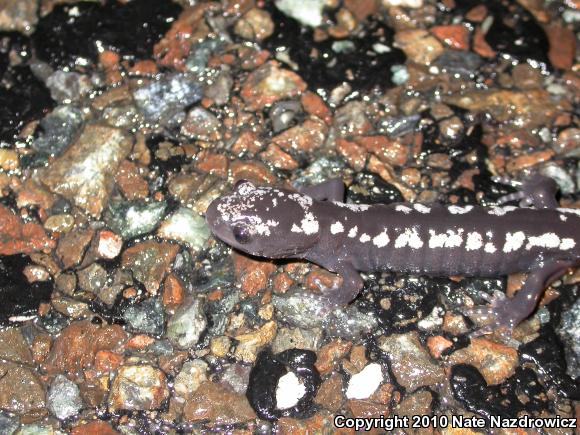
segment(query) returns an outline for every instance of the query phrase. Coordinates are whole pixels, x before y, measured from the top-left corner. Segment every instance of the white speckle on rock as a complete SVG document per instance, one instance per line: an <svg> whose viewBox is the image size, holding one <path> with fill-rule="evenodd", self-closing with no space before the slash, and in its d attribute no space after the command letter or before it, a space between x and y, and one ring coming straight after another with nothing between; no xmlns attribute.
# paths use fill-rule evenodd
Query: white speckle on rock
<svg viewBox="0 0 580 435"><path fill-rule="evenodd" d="M448 207L447 208L450 214L459 214L459 215L468 213L469 212L473 209L473 205L462 206L458 206L452 205Z"/></svg>
<svg viewBox="0 0 580 435"><path fill-rule="evenodd" d="M418 203L413 205L414 209L419 212L425 214L427 214L431 212L431 208L426 206Z"/></svg>
<svg viewBox="0 0 580 435"><path fill-rule="evenodd" d="M416 228L406 228L404 232L398 236L395 242L395 248L400 248L408 246L414 249L420 249L424 244L417 232Z"/></svg>
<svg viewBox="0 0 580 435"><path fill-rule="evenodd" d="M359 239L361 243L365 243L371 240L370 236L368 234L364 233L360 236L360 239Z"/></svg>
<svg viewBox="0 0 580 435"><path fill-rule="evenodd" d="M467 234L466 246L466 250L469 251L476 250L480 249L483 245L483 240L481 234L476 232L471 232Z"/></svg>
<svg viewBox="0 0 580 435"><path fill-rule="evenodd" d="M349 399L366 399L374 393L384 379L381 366L377 363L370 363L360 372L352 376L349 381L346 393L346 397Z"/></svg>
<svg viewBox="0 0 580 435"><path fill-rule="evenodd" d="M525 234L521 231L513 233L506 233L506 240L504 245L502 249L504 253L507 253L515 251L521 248L526 238Z"/></svg>
<svg viewBox="0 0 580 435"><path fill-rule="evenodd" d="M342 223L337 221L330 226L330 230L331 234L335 234L342 233L344 230Z"/></svg>
<svg viewBox="0 0 580 435"><path fill-rule="evenodd" d="M354 226L349 230L348 237L351 238L355 238L357 234L358 230L358 226Z"/></svg>
<svg viewBox="0 0 580 435"><path fill-rule="evenodd" d="M555 233L549 232L550 233L545 233L539 236L532 236L528 237L528 242L526 246L527 251L533 247L547 248L554 249L560 247L560 239Z"/></svg>
<svg viewBox="0 0 580 435"><path fill-rule="evenodd" d="M295 406L306 393L306 389L304 385L296 375L296 374L291 371L279 378L276 390L276 408L282 410L287 409Z"/></svg>
<svg viewBox="0 0 580 435"><path fill-rule="evenodd" d="M373 244L379 248L381 248L387 246L390 241L390 239L387 233L387 229L384 229L384 230L373 238Z"/></svg>

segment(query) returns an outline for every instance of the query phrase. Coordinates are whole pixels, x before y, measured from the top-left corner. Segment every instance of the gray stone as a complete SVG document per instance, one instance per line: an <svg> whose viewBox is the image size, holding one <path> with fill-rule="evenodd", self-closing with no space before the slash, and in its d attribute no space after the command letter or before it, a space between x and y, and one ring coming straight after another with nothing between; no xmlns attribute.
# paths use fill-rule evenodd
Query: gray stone
<svg viewBox="0 0 580 435"><path fill-rule="evenodd" d="M169 396L169 391L165 374L157 368L146 365L132 365L119 368L117 375L114 380L110 391L109 400L109 408L111 412L115 412L119 410L153 410L160 409L165 401Z"/></svg>
<svg viewBox="0 0 580 435"><path fill-rule="evenodd" d="M158 299L150 298L142 302L128 307L123 314L124 319L130 327L135 331L156 336L163 334L165 319L163 305Z"/></svg>
<svg viewBox="0 0 580 435"><path fill-rule="evenodd" d="M130 239L140 235L149 233L155 229L164 216L167 205L165 201L157 202L111 202L104 216L104 220L111 230L120 235L125 239Z"/></svg>
<svg viewBox="0 0 580 435"><path fill-rule="evenodd" d="M154 122L162 126L172 127L178 125L185 117L184 109L201 100L202 96L202 91L195 78L188 74L179 74L164 75L160 80L154 81L136 90L133 94L135 102L138 108L147 120Z"/></svg>
<svg viewBox="0 0 580 435"><path fill-rule="evenodd" d="M77 108L71 105L57 106L52 112L40 121L39 126L41 131L37 138L32 142L32 148L38 151L59 156L72 142L81 127L83 123L83 116L81 111Z"/></svg>
<svg viewBox="0 0 580 435"><path fill-rule="evenodd" d="M2 434L11 435L18 429L19 425L19 419L16 417L11 417L6 413L0 410L0 433Z"/></svg>
<svg viewBox="0 0 580 435"><path fill-rule="evenodd" d="M132 149L133 139L127 132L111 127L95 124L90 124L85 127L78 140L60 157L53 162L41 176L41 180L53 193L57 193L98 219L114 186L114 179L119 165Z"/></svg>
<svg viewBox="0 0 580 435"><path fill-rule="evenodd" d="M558 329L558 332L564 344L563 348L565 352L565 356L567 365L567 372L573 379L577 379L580 375L580 298L570 309L562 313L561 319L561 323Z"/></svg>
<svg viewBox="0 0 580 435"><path fill-rule="evenodd" d="M195 251L199 251L205 244L211 234L206 222L200 215L185 207L181 207L162 222L158 232L158 236L167 239L185 243L187 246Z"/></svg>
<svg viewBox="0 0 580 435"><path fill-rule="evenodd" d="M0 31L12 32L13 31L29 35L33 33L38 20L37 11L38 6L36 1L15 0L0 0Z"/></svg>
<svg viewBox="0 0 580 435"><path fill-rule="evenodd" d="M219 139L221 123L213 113L201 107L195 107L189 111L186 118L183 123L181 129L182 134L191 139L207 141Z"/></svg>
<svg viewBox="0 0 580 435"><path fill-rule="evenodd" d="M207 325L207 320L204 311L204 305L201 299L197 298L190 298L179 307L169 321L167 327L167 338L177 347L181 349L189 349L197 344L202 333L205 329Z"/></svg>
<svg viewBox="0 0 580 435"><path fill-rule="evenodd" d="M207 380L208 364L199 358L194 360L185 362L180 371L176 376L174 382L174 390L176 395L184 400L186 400L189 396L195 392L201 383Z"/></svg>
<svg viewBox="0 0 580 435"><path fill-rule="evenodd" d="M92 263L92 264L83 269L82 269L77 272L78 282L80 289L90 293L98 294L105 284L107 280L107 273L105 269L97 263Z"/></svg>
<svg viewBox="0 0 580 435"><path fill-rule="evenodd" d="M61 70L57 70L48 77L45 83L51 94L51 97L56 101L60 103L68 103L80 100L84 96L88 94L92 89L92 84L88 76L74 72L66 72Z"/></svg>
<svg viewBox="0 0 580 435"><path fill-rule="evenodd" d="M80 411L83 405L78 386L63 375L59 375L52 381L47 398L49 411L58 418L63 420L75 415Z"/></svg>

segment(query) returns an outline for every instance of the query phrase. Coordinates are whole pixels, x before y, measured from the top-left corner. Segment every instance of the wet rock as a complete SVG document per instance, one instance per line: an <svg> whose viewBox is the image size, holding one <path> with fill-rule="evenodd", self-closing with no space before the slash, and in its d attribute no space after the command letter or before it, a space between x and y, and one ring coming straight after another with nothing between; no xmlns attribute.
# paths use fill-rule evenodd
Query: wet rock
<svg viewBox="0 0 580 435"><path fill-rule="evenodd" d="M469 50L469 40L470 32L466 26L459 24L455 25L435 26L430 29L431 33L448 46L457 50Z"/></svg>
<svg viewBox="0 0 580 435"><path fill-rule="evenodd" d="M146 365L131 365L120 367L118 372L112 384L109 399L109 410L112 412L123 410L153 410L160 409L169 396L169 391L165 374L159 369Z"/></svg>
<svg viewBox="0 0 580 435"><path fill-rule="evenodd" d="M323 10L327 3L326 0L306 0L298 3L290 0L276 0L274 3L279 10L298 21L304 25L312 27L317 27L322 24L323 14Z"/></svg>
<svg viewBox="0 0 580 435"><path fill-rule="evenodd" d="M289 152L294 151L309 153L321 147L325 141L328 130L327 125L322 121L316 118L310 118L303 123L287 130L272 138L272 142L284 150Z"/></svg>
<svg viewBox="0 0 580 435"><path fill-rule="evenodd" d="M488 385L496 385L513 375L518 364L518 354L517 350L510 347L481 338L473 338L470 345L466 348L458 350L451 355L449 359L449 364L468 364L476 367L485 379Z"/></svg>
<svg viewBox="0 0 580 435"><path fill-rule="evenodd" d="M313 401L321 382L320 376L314 366L316 357L314 352L296 349L290 349L274 356L269 350L260 353L250 374L250 378L246 395L252 406L260 418L268 420L275 420L283 416L303 418L310 416L314 413ZM281 379L286 379L281 386L280 383ZM277 402L284 397L284 403ZM292 373L291 377L285 377L288 373Z"/></svg>
<svg viewBox="0 0 580 435"><path fill-rule="evenodd" d="M204 310L204 305L201 299L197 298L191 298L183 303L176 311L174 315L168 320L166 335L170 342L181 349L189 349L197 344L201 335L207 326L207 319Z"/></svg>
<svg viewBox="0 0 580 435"><path fill-rule="evenodd" d="M55 242L48 237L43 229L40 225L31 222L25 223L6 206L0 204L0 255L12 255L21 253L28 254L43 250L49 250L55 247Z"/></svg>
<svg viewBox="0 0 580 435"><path fill-rule="evenodd" d="M243 38L250 40L261 41L271 36L274 31L274 24L269 13L264 10L256 8L252 8L237 21L234 27L234 33Z"/></svg>
<svg viewBox="0 0 580 435"><path fill-rule="evenodd" d="M296 348L315 351L318 349L322 340L322 330L317 328L310 330L295 328L280 328L277 332L276 337L272 343L272 351L275 353L279 353L287 349Z"/></svg>
<svg viewBox="0 0 580 435"><path fill-rule="evenodd" d="M80 289L92 293L97 294L102 288L105 284L107 280L107 273L105 269L97 263L94 263L77 272L78 283Z"/></svg>
<svg viewBox="0 0 580 435"><path fill-rule="evenodd" d="M273 340L276 335L277 325L275 321L269 321L255 331L235 336L238 343L235 352L235 357L239 360L246 362L251 362L255 361L258 351Z"/></svg>
<svg viewBox="0 0 580 435"><path fill-rule="evenodd" d="M269 117L272 122L272 129L274 133L278 133L283 130L289 127L294 119L302 110L300 103L296 101L282 101L273 104L269 112Z"/></svg>
<svg viewBox="0 0 580 435"><path fill-rule="evenodd" d="M37 11L37 5L33 2L14 0L0 0L0 31L9 32L15 31L28 35L32 34L35 30L35 26L38 20Z"/></svg>
<svg viewBox="0 0 580 435"><path fill-rule="evenodd" d="M250 110L258 111L280 100L287 98L291 98L298 95L306 89L306 83L295 73L285 69L281 69L277 62L272 61L267 63L255 71L251 73L242 85L241 95Z"/></svg>
<svg viewBox="0 0 580 435"><path fill-rule="evenodd" d="M153 81L145 86L136 90L133 95L136 104L147 120L162 126L171 127L179 125L185 117L184 109L201 100L203 92L192 75L180 74L165 75L159 80Z"/></svg>
<svg viewBox="0 0 580 435"><path fill-rule="evenodd" d="M67 269L77 265L81 262L85 252L91 241L95 231L91 229L76 229L69 232L63 237L59 241L56 251L57 257L61 262L64 269Z"/></svg>
<svg viewBox="0 0 580 435"><path fill-rule="evenodd" d="M254 296L265 289L269 281L270 277L276 270L276 266L271 261L256 260L247 256L236 253L234 253L233 256L236 280L241 283L241 289L246 295Z"/></svg>
<svg viewBox="0 0 580 435"><path fill-rule="evenodd" d="M446 50L437 59L433 64L441 71L450 74L466 76L470 76L476 73L479 67L483 64L483 60L476 54L471 52Z"/></svg>
<svg viewBox="0 0 580 435"><path fill-rule="evenodd" d="M221 139L221 123L215 115L209 111L201 107L195 107L188 112L187 116L183 122L181 128L181 133L188 138L203 141L215 141Z"/></svg>
<svg viewBox="0 0 580 435"><path fill-rule="evenodd" d="M250 406L247 399L243 395L236 393L222 385L217 383L207 381L202 383L186 402L184 409L184 420L190 422L195 422L204 420L208 420L215 425L228 425L245 422L256 418L255 414Z"/></svg>
<svg viewBox="0 0 580 435"><path fill-rule="evenodd" d="M364 134L368 132L372 129L372 125L369 120L366 114L366 106L360 101L351 101L336 110L334 121L334 125L343 135Z"/></svg>
<svg viewBox="0 0 580 435"><path fill-rule="evenodd" d="M352 346L351 342L338 339L339 340L334 340L324 346L319 350L316 365L317 369L322 376L333 370L338 363L350 350Z"/></svg>
<svg viewBox="0 0 580 435"><path fill-rule="evenodd" d="M342 377L339 373L332 373L331 376L322 383L315 398L315 403L327 409L332 412L337 412L341 407L344 401L343 391L344 385Z"/></svg>
<svg viewBox="0 0 580 435"><path fill-rule="evenodd" d="M0 411L0 433L11 435L17 430L20 425L18 417L14 416L11 416L7 413L3 411Z"/></svg>
<svg viewBox="0 0 580 435"><path fill-rule="evenodd" d="M405 53L409 59L419 64L429 65L433 62L444 52L444 48L437 38L431 35L425 30L404 30L396 33L395 38L396 43Z"/></svg>
<svg viewBox="0 0 580 435"><path fill-rule="evenodd" d="M348 340L355 340L360 337L375 330L378 325L377 320L369 315L358 310L355 305L349 305L344 309L334 310L325 320L325 328L329 337L339 337Z"/></svg>
<svg viewBox="0 0 580 435"><path fill-rule="evenodd" d="M202 249L211 234L209 229L204 219L200 215L185 207L181 207L162 222L157 234L161 237L167 239L185 243L190 248L194 251L198 251Z"/></svg>
<svg viewBox="0 0 580 435"><path fill-rule="evenodd" d="M66 233L70 231L73 227L75 222L73 216L69 214L57 214L49 217L44 223L44 228L48 230L53 232Z"/></svg>
<svg viewBox="0 0 580 435"><path fill-rule="evenodd" d="M345 394L348 399L366 399L370 397L384 380L384 376L382 372L382 368L380 364L376 363L372 363L367 365L364 369L350 378L347 389Z"/></svg>
<svg viewBox="0 0 580 435"><path fill-rule="evenodd" d="M250 366L239 364L229 364L222 373L221 380L222 382L227 384L235 391L240 394L245 394L247 389L251 368Z"/></svg>
<svg viewBox="0 0 580 435"><path fill-rule="evenodd" d="M123 242L122 238L118 235L111 231L107 230L103 230L97 234L96 243L96 252L99 257L103 259L110 260L116 258L120 253L122 248Z"/></svg>
<svg viewBox="0 0 580 435"><path fill-rule="evenodd" d="M205 97L211 99L215 105L222 106L228 103L230 99L231 93L232 88L234 84L234 80L231 73L226 70L222 70L210 85L207 86L204 93Z"/></svg>
<svg viewBox="0 0 580 435"><path fill-rule="evenodd" d="M83 123L83 114L79 109L71 105L58 106L48 115L40 121L39 126L41 132L38 136L32 143L32 148L38 151L43 152L48 154L59 155L71 144Z"/></svg>
<svg viewBox="0 0 580 435"><path fill-rule="evenodd" d="M143 177L139 166L133 162L125 159L120 165L115 180L117 185L124 197L130 201L133 201L146 198L149 194L149 187L147 182ZM136 151L132 153L135 155Z"/></svg>
<svg viewBox="0 0 580 435"><path fill-rule="evenodd" d="M565 342L570 345L565 347L566 351L567 373L573 378L577 378L580 374L580 328L577 326L580 325L580 299L568 310L562 314L561 324L558 332L560 336L564 338Z"/></svg>
<svg viewBox="0 0 580 435"><path fill-rule="evenodd" d="M111 202L104 216L105 221L110 228L115 232L121 235L125 240L133 238L139 235L146 234L154 230L165 215L167 204L165 201L155 201L153 202Z"/></svg>
<svg viewBox="0 0 580 435"><path fill-rule="evenodd" d="M160 300L156 298L149 298L142 302L141 303L129 306L123 313L123 318L132 329L137 332L148 334L155 336L163 335L165 318L163 306Z"/></svg>
<svg viewBox="0 0 580 435"><path fill-rule="evenodd" d="M403 166L408 160L410 152L409 147L400 140L392 140L385 136L379 135L375 136L364 136L356 138L355 140L358 144L369 152L375 154L382 162L396 166Z"/></svg>
<svg viewBox="0 0 580 435"><path fill-rule="evenodd" d="M52 192L60 194L73 203L93 216L98 218L106 204L114 185L114 177L121 161L128 155L131 150L133 143L132 137L122 130L110 127L94 124L86 126L77 141L60 157L53 162L42 176L41 180Z"/></svg>
<svg viewBox="0 0 580 435"><path fill-rule="evenodd" d="M115 350L121 347L127 339L127 335L121 326L117 325L99 325L86 321L77 321L64 328L54 342L46 363L48 373L66 373L72 375L92 366L93 365L96 353L102 350Z"/></svg>
<svg viewBox="0 0 580 435"><path fill-rule="evenodd" d="M422 346L416 332L400 335L396 334L386 337L380 337L378 342L379 346L388 356L391 363L391 368L398 383L410 391L416 391L420 386L433 385L443 382L446 378L443 368L432 362L430 355Z"/></svg>
<svg viewBox="0 0 580 435"><path fill-rule="evenodd" d="M142 283L150 294L155 295L158 291L162 281L170 269L179 250L179 246L166 243L160 243L152 240L139 243L125 250L122 255L122 267L131 270L135 279Z"/></svg>
<svg viewBox="0 0 580 435"><path fill-rule="evenodd" d="M61 70L57 70L47 78L46 85L50 92L52 98L59 103L67 103L80 100L80 99L91 91L93 86L88 76L86 75L75 72L69 72Z"/></svg>
<svg viewBox="0 0 580 435"><path fill-rule="evenodd" d="M280 313L280 318L294 326L306 329L310 329L321 326L324 320L323 314L327 309L326 305L327 303L324 299L312 293L305 293L298 292L294 293L287 293L282 296L274 295L272 301L274 306Z"/></svg>
<svg viewBox="0 0 580 435"><path fill-rule="evenodd" d="M191 396L198 389L201 384L207 380L208 365L202 359L197 359L190 361L186 361L179 372L176 376L174 382L174 389L176 396L184 400Z"/></svg>
<svg viewBox="0 0 580 435"><path fill-rule="evenodd" d="M73 427L71 431L71 435L119 435L120 433L113 429L111 425L104 421L97 420L86 423L79 424Z"/></svg>
<svg viewBox="0 0 580 435"><path fill-rule="evenodd" d="M30 349L23 336L20 328L8 328L0 332L0 359L28 365L32 364L32 354Z"/></svg>
<svg viewBox="0 0 580 435"><path fill-rule="evenodd" d="M264 152L260 153L260 158L265 162L270 163L274 167L282 170L291 171L296 170L299 166L298 162L289 154L281 150L278 146L274 144L270 144Z"/></svg>
<svg viewBox="0 0 580 435"><path fill-rule="evenodd" d="M546 26L546 34L548 38L550 47L548 54L549 60L555 68L567 70L571 68L574 63L574 58L576 51L577 40L573 30L557 25Z"/></svg>
<svg viewBox="0 0 580 435"><path fill-rule="evenodd" d="M433 400L433 396L431 392L427 390L421 390L406 396L401 403L398 404L394 412L400 416L407 416L411 422L414 415L430 415L432 411Z"/></svg>
<svg viewBox="0 0 580 435"><path fill-rule="evenodd" d="M63 420L78 414L83 405L78 386L63 375L58 375L52 382L49 389L47 397L47 402L48 408L52 414L56 416L58 419Z"/></svg>
<svg viewBox="0 0 580 435"><path fill-rule="evenodd" d="M7 362L0 362L0 373L2 373L0 380L0 409L20 415L35 412L42 412L46 405L45 399L46 397L44 386L38 375L31 369Z"/></svg>

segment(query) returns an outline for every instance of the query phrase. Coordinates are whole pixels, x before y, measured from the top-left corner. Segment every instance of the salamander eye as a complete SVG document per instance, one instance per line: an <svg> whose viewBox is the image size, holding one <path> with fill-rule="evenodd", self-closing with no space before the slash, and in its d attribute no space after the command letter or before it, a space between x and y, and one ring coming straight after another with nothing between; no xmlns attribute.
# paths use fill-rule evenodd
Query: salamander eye
<svg viewBox="0 0 580 435"><path fill-rule="evenodd" d="M232 228L232 232L235 239L238 243L242 244L246 244L250 242L251 236L250 232L247 226L241 225L237 225Z"/></svg>

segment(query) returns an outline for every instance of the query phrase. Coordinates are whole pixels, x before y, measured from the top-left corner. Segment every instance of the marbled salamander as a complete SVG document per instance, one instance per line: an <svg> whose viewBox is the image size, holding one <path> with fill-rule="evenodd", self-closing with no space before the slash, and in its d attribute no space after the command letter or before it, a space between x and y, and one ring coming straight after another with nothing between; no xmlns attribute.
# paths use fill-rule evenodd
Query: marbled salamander
<svg viewBox="0 0 580 435"><path fill-rule="evenodd" d="M489 208L478 206L452 206L399 203L387 205L357 205L344 203L344 185L340 180L334 180L306 189L302 193L271 187L257 187L247 181L239 181L231 194L217 199L208 207L206 218L211 230L217 237L233 247L252 255L274 259L287 258L306 259L340 275L343 283L337 288L327 289L324 294L335 304L346 304L356 297L364 284L358 272L399 271L430 275L496 276L526 271L530 274L521 290L511 299L494 295L489 306L475 309L469 315L487 325L483 333L499 327L513 328L533 311L545 287L570 267L580 265L580 209L560 209L554 195L556 187L552 179L536 175L523 185L521 192L504 197L501 203L516 199L535 208L504 206Z"/></svg>

